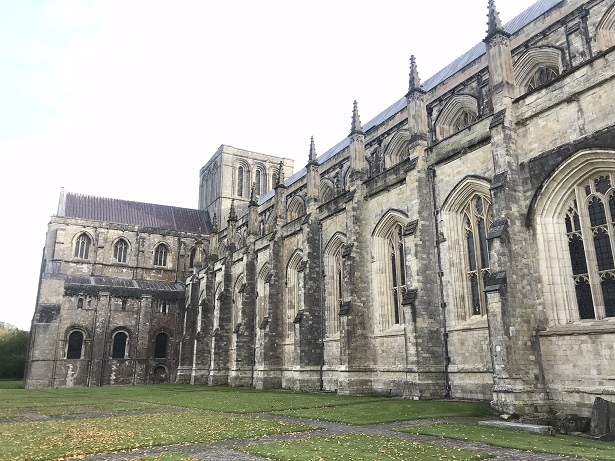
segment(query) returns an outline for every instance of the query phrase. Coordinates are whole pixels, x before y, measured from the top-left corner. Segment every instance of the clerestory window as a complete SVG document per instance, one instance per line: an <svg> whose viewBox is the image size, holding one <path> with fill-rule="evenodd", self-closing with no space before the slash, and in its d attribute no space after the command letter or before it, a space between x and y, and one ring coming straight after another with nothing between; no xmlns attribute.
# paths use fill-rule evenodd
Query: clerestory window
<svg viewBox="0 0 615 461"><path fill-rule="evenodd" d="M114 262L119 263L126 263L127 257L128 246L128 242L123 239L119 239L114 246Z"/></svg>
<svg viewBox="0 0 615 461"><path fill-rule="evenodd" d="M154 252L154 265L156 266L160 266L165 267L167 264L168 247L164 244L159 244L156 248Z"/></svg>
<svg viewBox="0 0 615 461"><path fill-rule="evenodd" d="M551 67L541 67L533 74L528 83L527 87L527 91L530 91L545 85L555 79L558 75L558 71Z"/></svg>

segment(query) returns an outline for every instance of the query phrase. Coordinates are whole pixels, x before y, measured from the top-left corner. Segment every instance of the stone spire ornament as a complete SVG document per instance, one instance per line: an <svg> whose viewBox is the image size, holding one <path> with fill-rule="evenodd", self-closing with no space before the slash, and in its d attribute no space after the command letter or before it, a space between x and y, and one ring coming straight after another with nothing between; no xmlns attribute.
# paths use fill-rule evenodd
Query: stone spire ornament
<svg viewBox="0 0 615 461"><path fill-rule="evenodd" d="M212 228L212 232L217 233L218 231L218 222L217 213L214 213L213 217Z"/></svg>
<svg viewBox="0 0 615 461"><path fill-rule="evenodd" d="M235 208L235 202L233 198L231 201L231 202L229 214L228 219L228 221L236 221L238 220Z"/></svg>
<svg viewBox="0 0 615 461"><path fill-rule="evenodd" d="M257 203L255 197L255 193L256 183L254 182L253 181L250 193L250 197L249 206L257 205Z"/></svg>
<svg viewBox="0 0 615 461"><path fill-rule="evenodd" d="M310 148L308 160L308 165L311 164L318 164L315 146L314 138L315 137L311 136Z"/></svg>
<svg viewBox="0 0 615 461"><path fill-rule="evenodd" d="M495 0L489 0L488 5L488 15L487 13L488 20L487 24L488 26L487 33L487 37L491 36L498 32L505 33L495 5Z"/></svg>
<svg viewBox="0 0 615 461"><path fill-rule="evenodd" d="M281 160L279 163L279 170L277 178L277 185L283 185L284 183L284 176L283 163Z"/></svg>
<svg viewBox="0 0 615 461"><path fill-rule="evenodd" d="M422 89L422 87L419 76L415 56L411 54L410 61L409 86L409 93Z"/></svg>
<svg viewBox="0 0 615 461"><path fill-rule="evenodd" d="M353 104L353 108L351 128L351 135L356 134L364 134L363 130L362 129L361 123L358 111L358 105L356 99Z"/></svg>

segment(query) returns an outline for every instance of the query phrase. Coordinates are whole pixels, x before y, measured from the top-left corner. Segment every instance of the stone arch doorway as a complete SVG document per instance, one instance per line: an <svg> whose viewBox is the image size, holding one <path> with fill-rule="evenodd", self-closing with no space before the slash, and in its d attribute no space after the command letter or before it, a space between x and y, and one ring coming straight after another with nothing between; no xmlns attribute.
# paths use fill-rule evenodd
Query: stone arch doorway
<svg viewBox="0 0 615 461"><path fill-rule="evenodd" d="M165 366L159 365L154 368L152 375L152 382L155 384L162 384L167 382L167 371Z"/></svg>

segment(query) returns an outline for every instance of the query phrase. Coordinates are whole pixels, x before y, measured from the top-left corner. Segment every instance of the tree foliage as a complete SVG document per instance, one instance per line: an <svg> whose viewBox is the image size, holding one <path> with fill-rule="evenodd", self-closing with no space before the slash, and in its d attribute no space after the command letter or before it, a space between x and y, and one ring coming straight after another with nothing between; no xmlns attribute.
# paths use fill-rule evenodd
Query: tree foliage
<svg viewBox="0 0 615 461"><path fill-rule="evenodd" d="M29 332L17 329L8 329L0 328L0 379L23 379L29 336Z"/></svg>

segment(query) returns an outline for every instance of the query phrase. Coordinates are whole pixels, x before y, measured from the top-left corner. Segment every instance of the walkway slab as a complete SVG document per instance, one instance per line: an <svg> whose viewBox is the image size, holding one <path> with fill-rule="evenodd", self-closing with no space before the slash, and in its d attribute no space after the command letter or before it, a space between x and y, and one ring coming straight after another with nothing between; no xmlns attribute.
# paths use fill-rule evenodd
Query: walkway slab
<svg viewBox="0 0 615 461"><path fill-rule="evenodd" d="M545 435L555 435L556 433L552 426L531 424L521 423L517 422L501 421L479 421L478 423L479 425L492 427L522 431L534 434Z"/></svg>

